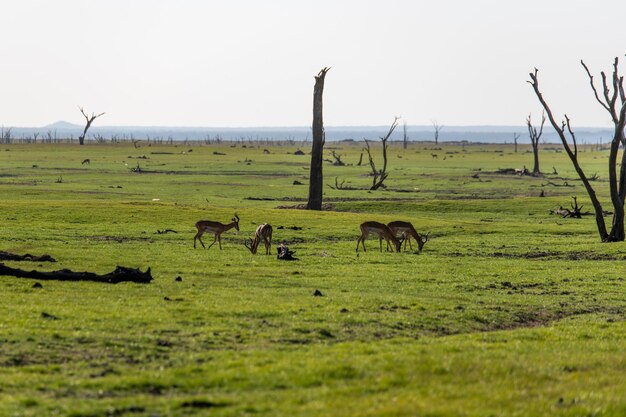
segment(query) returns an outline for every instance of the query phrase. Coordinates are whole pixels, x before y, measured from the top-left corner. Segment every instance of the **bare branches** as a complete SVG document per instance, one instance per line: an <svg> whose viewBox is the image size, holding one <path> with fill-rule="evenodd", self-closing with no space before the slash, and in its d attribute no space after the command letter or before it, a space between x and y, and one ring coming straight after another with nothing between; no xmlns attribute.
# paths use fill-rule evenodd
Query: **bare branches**
<svg viewBox="0 0 626 417"><path fill-rule="evenodd" d="M393 132L398 124L399 117L395 116L388 132L385 136L380 138L383 146L383 169L377 170L371 151L370 142L366 139L364 139L366 146L364 150L368 153L369 163L372 171L373 179L371 190L376 190L379 188L385 188L384 183L389 174L387 171L387 162L388 164L387 151L388 147L387 142Z"/></svg>
<svg viewBox="0 0 626 417"><path fill-rule="evenodd" d="M538 74L538 69L535 67L534 72L530 73L531 81L528 81L534 89L535 93L548 117L548 119L553 127L557 133L567 153L571 160L576 159L576 156L572 150L569 144L565 135L565 124L563 121L560 126L557 123L550 108L543 97L543 96L539 89Z"/></svg>
<svg viewBox="0 0 626 417"><path fill-rule="evenodd" d="M598 102L610 115L614 124L619 124L620 112L617 111L617 99L619 95L622 109L626 101L626 96L624 92L623 81L623 76L619 76L618 65L618 57L616 57L613 64L612 85L612 92L608 82L607 77L603 70L601 73L603 92L603 99L601 99L595 86L594 78L586 64L581 59L581 64L585 70L589 78L590 84L595 97Z"/></svg>
<svg viewBox="0 0 626 417"><path fill-rule="evenodd" d="M540 137L541 137L546 118L545 113L546 112L542 112L542 119L540 127L539 132L537 132L537 128L532 125L531 117L530 113L526 120L526 121L528 129L531 142L532 145L538 144Z"/></svg>
<svg viewBox="0 0 626 417"><path fill-rule="evenodd" d="M91 117L87 115L82 107L79 107L79 109L85 118L88 123L90 123L98 117L102 116L103 115L107 113L103 112L99 114L92 113Z"/></svg>
<svg viewBox="0 0 626 417"><path fill-rule="evenodd" d="M432 120L431 123L434 129L434 134L435 144L438 144L439 135L441 130L445 127L444 125L440 125L436 120Z"/></svg>
<svg viewBox="0 0 626 417"><path fill-rule="evenodd" d="M608 89L606 83L606 77L603 71L601 74L603 79L604 93L607 103L604 102L600 98L594 83L594 78L590 71L586 65L582 59L581 64L584 68L589 78L590 84L593 91L596 99L601 106L605 108L611 114L611 110L608 104L606 104L610 101L608 98Z"/></svg>

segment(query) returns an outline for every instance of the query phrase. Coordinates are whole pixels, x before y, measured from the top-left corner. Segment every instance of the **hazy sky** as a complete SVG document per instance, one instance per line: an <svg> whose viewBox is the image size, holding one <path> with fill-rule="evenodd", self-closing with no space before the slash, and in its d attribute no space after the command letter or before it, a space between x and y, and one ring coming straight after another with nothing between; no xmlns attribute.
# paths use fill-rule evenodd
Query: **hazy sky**
<svg viewBox="0 0 626 417"><path fill-rule="evenodd" d="M521 125L530 111L539 118L540 108L527 81L529 71L537 66L544 95L558 115L567 113L576 126L607 126L611 120L594 100L579 59L584 59L593 72L610 71L614 57L619 56L626 75L626 1L620 0L492 0L314 0L220 0L0 0L0 126L40 126L59 120L83 123L78 104L90 111L108 113L95 123L102 125L273 126L310 126L314 77L323 66L332 66L326 77L324 100L326 125L388 125L396 114L411 124L430 124L433 119L444 125Z"/></svg>

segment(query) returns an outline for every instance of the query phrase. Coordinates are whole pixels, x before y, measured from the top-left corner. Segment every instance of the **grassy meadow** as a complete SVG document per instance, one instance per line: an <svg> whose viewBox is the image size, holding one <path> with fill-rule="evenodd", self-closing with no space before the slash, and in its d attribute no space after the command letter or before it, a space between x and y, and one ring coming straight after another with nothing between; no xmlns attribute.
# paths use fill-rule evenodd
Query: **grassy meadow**
<svg viewBox="0 0 626 417"><path fill-rule="evenodd" d="M7 266L24 269L110 272L118 265L153 270L151 284L41 281L42 288L33 287L35 280L0 275L0 416L484 416L626 416L626 287L624 266L626 243L600 244L593 216L567 220L548 212L577 198L584 211L592 207L565 154L555 145L544 145L539 156L544 177L496 174L497 169L533 167L529 147L508 145L411 144L409 149L390 145L388 189L369 192L369 165L358 166L361 143L326 143L325 156L334 150L349 166L324 165L326 184L355 188L351 190L324 189L328 211L312 212L294 208L307 200L310 155L294 155L298 147L278 144L151 145L142 142L137 149L132 144L44 145L0 145L0 251L52 255L58 262L4 261ZM407 220L432 237L422 252L380 253L377 239L367 240L367 252L355 252L360 222ZM291 262L249 252L242 243L263 221L274 225L274 244L285 241L300 260ZM222 238L223 248L193 249L194 223L200 219L227 222L238 212L241 232L227 231ZM579 155L586 172L600 176L593 184L608 210L607 151L586 146ZM377 165L382 165L379 143L375 145Z"/></svg>

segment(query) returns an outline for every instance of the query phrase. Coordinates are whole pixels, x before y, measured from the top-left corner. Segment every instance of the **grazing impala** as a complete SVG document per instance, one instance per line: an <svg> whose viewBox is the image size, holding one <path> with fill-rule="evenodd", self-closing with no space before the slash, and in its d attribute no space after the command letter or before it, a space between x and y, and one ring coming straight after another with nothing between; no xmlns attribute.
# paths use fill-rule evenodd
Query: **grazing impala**
<svg viewBox="0 0 626 417"><path fill-rule="evenodd" d="M421 252L425 244L429 239L429 233L422 235L418 233L410 222L398 221L394 221L387 224L387 225L396 238L404 238L404 250L406 250L406 246L407 240L412 251L413 250L412 245L410 241L411 237L415 239L418 245L418 251Z"/></svg>
<svg viewBox="0 0 626 417"><path fill-rule="evenodd" d="M272 235L273 229L270 224L265 223L258 226L255 232L254 240L250 238L250 245L248 245L248 242L244 241L244 245L249 249L252 254L256 254L259 245L262 239L265 245L266 255L269 255L271 246Z"/></svg>
<svg viewBox="0 0 626 417"><path fill-rule="evenodd" d="M378 235L380 239L380 250L382 253L382 239L386 239L387 245L391 241L394 245L396 249L396 252L400 252L400 248L401 244L387 225L378 222L372 221L368 221L370 222L365 222L360 225L361 235L357 242L356 250L358 253L359 243L361 243L365 252L366 250L364 243L370 233Z"/></svg>
<svg viewBox="0 0 626 417"><path fill-rule="evenodd" d="M236 212L234 216L231 220L232 222L226 225L218 222L212 221L198 221L195 225L198 231L194 238L194 248L196 248L196 239L199 240L203 247L206 248L204 244L201 239L201 237L205 232L209 232L214 234L214 242L207 248L211 249L210 248L214 243L219 242L220 251L222 249L221 244L221 234L226 231L230 229L234 228L239 232L239 218Z"/></svg>

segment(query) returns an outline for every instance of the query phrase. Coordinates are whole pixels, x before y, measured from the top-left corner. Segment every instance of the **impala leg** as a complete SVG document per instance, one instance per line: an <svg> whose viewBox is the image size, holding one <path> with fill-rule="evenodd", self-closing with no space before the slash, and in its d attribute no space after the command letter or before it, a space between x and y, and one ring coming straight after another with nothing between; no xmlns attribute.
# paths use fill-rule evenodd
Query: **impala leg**
<svg viewBox="0 0 626 417"><path fill-rule="evenodd" d="M265 241L266 255L268 255L270 254L271 246L271 241L268 241L270 240L266 238Z"/></svg>
<svg viewBox="0 0 626 417"><path fill-rule="evenodd" d="M221 241L221 234L217 235L217 238L219 245L220 250L222 250Z"/></svg>
<svg viewBox="0 0 626 417"><path fill-rule="evenodd" d="M219 235L215 234L214 240L208 248L209 249L217 242L218 238Z"/></svg>
<svg viewBox="0 0 626 417"><path fill-rule="evenodd" d="M365 253L366 249L364 243L365 238L362 236L361 235L357 241L356 251L358 252L359 248L359 244L361 243L363 247L363 250Z"/></svg>
<svg viewBox="0 0 626 417"><path fill-rule="evenodd" d="M413 251L412 244L411 245L411 240L410 236L407 238L411 251ZM406 242L405 244L405 251L406 249Z"/></svg>
<svg viewBox="0 0 626 417"><path fill-rule="evenodd" d="M206 248L202 240L201 241L201 237L204 232L200 230L199 230L195 236L194 237L194 250L196 247L196 240L199 240L202 245L203 248Z"/></svg>

